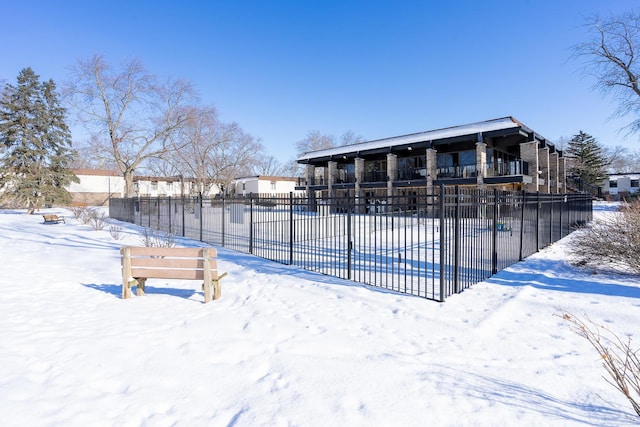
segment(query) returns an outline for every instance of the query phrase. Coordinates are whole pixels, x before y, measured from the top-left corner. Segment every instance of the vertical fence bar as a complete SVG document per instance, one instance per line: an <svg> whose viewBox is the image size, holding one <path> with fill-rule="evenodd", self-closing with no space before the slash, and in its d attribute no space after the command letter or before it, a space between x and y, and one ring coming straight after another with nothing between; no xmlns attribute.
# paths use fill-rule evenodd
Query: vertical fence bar
<svg viewBox="0 0 640 427"><path fill-rule="evenodd" d="M439 264L440 284L440 302L444 302L446 297L445 274L445 265L446 257L445 259L446 243L445 218L445 205L444 194L445 188L443 183L440 186L439 215L440 215L439 221L440 223L440 257Z"/></svg>
<svg viewBox="0 0 640 427"><path fill-rule="evenodd" d="M524 241L525 233L524 235L525 223L525 215L526 197L526 193L524 189L520 193L521 208L520 217L520 233L519 256L519 261L522 261L524 259L523 254Z"/></svg>
<svg viewBox="0 0 640 427"><path fill-rule="evenodd" d="M294 213L293 192L290 192L289 195L289 265L293 265L294 255L294 235L295 231L294 222Z"/></svg>
<svg viewBox="0 0 640 427"><path fill-rule="evenodd" d="M498 192L496 188L494 188L493 191L492 219L492 252L492 274L496 274L498 270L497 269L497 259L498 261L497 247L498 209Z"/></svg>
<svg viewBox="0 0 640 427"><path fill-rule="evenodd" d="M182 191L181 197L182 215L181 234L182 237L185 237L185 199L184 194Z"/></svg>
<svg viewBox="0 0 640 427"><path fill-rule="evenodd" d="M171 234L173 233L172 226L172 211L171 196L169 196L168 199L168 221L169 225L168 230L169 228L169 234Z"/></svg>
<svg viewBox="0 0 640 427"><path fill-rule="evenodd" d="M198 196L199 202L199 240L203 242L203 220L204 216L203 211L203 198L202 193L199 193L199 198Z"/></svg>
<svg viewBox="0 0 640 427"><path fill-rule="evenodd" d="M536 247L536 252L540 252L540 235L539 231L540 227L541 200L540 196L540 192L538 191L536 195L536 201L537 199L536 208L536 225L535 229Z"/></svg>
<svg viewBox="0 0 640 427"><path fill-rule="evenodd" d="M253 221L254 223L253 216L253 193L250 193L249 198L250 213L249 224L249 253L253 255Z"/></svg>
<svg viewBox="0 0 640 427"><path fill-rule="evenodd" d="M459 293L461 291L460 286L460 256L461 258L460 249L461 232L460 219L460 190L459 186L455 186L455 190L454 195L455 195L454 216L454 272L454 289L455 293Z"/></svg>
<svg viewBox="0 0 640 427"><path fill-rule="evenodd" d="M222 210L221 211L221 246L225 247L225 240L226 224L225 226L226 218L225 212L226 208L226 199L224 195L223 194L221 201Z"/></svg>
<svg viewBox="0 0 640 427"><path fill-rule="evenodd" d="M352 231L352 227L351 202L350 204L351 199L349 195L349 191L347 191L346 196L346 204L347 222L346 226L347 228L346 232L347 250L347 279L352 280L352 254L353 250Z"/></svg>

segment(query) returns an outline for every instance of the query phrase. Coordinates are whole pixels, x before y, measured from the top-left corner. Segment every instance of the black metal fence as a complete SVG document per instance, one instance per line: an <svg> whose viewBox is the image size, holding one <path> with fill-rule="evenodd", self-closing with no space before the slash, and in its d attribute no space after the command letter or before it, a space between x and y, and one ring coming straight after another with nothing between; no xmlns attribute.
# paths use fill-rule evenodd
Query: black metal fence
<svg viewBox="0 0 640 427"><path fill-rule="evenodd" d="M325 274L439 301L463 290L569 234L575 226L592 220L592 198L585 194L552 194L488 191L442 186L434 188L412 188L397 196L358 197L351 191L345 191L339 196L322 198L302 197L296 195L270 196L251 195L244 198L136 198L110 199L110 217L261 257L284 264L295 265Z"/></svg>

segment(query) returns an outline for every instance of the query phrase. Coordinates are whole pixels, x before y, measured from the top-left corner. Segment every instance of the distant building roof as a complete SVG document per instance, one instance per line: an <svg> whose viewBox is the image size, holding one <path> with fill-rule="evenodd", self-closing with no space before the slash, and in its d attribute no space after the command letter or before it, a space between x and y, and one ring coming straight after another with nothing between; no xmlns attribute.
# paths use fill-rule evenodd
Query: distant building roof
<svg viewBox="0 0 640 427"><path fill-rule="evenodd" d="M292 177L278 176L256 175L253 175L249 176L244 176L233 179L236 181L242 180L253 179L268 181L291 181L296 182L298 178Z"/></svg>
<svg viewBox="0 0 640 427"><path fill-rule="evenodd" d="M122 176L119 172L112 170L93 169L85 168L78 169L71 169L72 172L77 175L94 176Z"/></svg>

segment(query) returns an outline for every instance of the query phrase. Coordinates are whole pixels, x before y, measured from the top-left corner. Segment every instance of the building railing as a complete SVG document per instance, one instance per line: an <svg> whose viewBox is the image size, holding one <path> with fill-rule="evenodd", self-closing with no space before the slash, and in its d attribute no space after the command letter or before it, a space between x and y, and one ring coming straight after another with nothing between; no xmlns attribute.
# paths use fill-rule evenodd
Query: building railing
<svg viewBox="0 0 640 427"><path fill-rule="evenodd" d="M529 166L528 162L521 160L513 160L513 161L487 164L487 175L485 176L491 177L500 176L523 175L529 175Z"/></svg>
<svg viewBox="0 0 640 427"><path fill-rule="evenodd" d="M457 166L443 167L437 169L437 175L438 179L447 178L471 178L477 176L477 169L475 165L467 165L461 166Z"/></svg>
<svg viewBox="0 0 640 427"><path fill-rule="evenodd" d="M355 173L344 172L342 171L338 171L338 175L335 181L335 183L340 184L351 184L356 182L356 178Z"/></svg>
<svg viewBox="0 0 640 427"><path fill-rule="evenodd" d="M364 173L363 182L367 183L386 182L388 176L386 171L369 171Z"/></svg>
<svg viewBox="0 0 640 427"><path fill-rule="evenodd" d="M427 178L428 173L426 168L415 168L412 167L408 168L402 168L398 170L396 176L396 180L401 181L407 181L422 180Z"/></svg>
<svg viewBox="0 0 640 427"><path fill-rule="evenodd" d="M442 185L437 187L412 187L412 191L402 190L402 195L363 197L350 189L338 197L321 199L293 195L271 196L250 195L243 198L111 198L108 212L112 218L261 257L278 262L411 295L442 301L560 239L592 219L592 197L588 194L549 194L476 190Z"/></svg>
<svg viewBox="0 0 640 427"><path fill-rule="evenodd" d="M508 162L504 162L487 164L485 176L492 177L520 175L529 175L529 166L528 162L521 160L513 160ZM456 165L452 166L436 168L436 179L457 178L473 178L478 176L478 170L476 165ZM425 167L419 168L408 167L398 169L395 175L390 178L395 181L408 181L425 180L428 176L428 171ZM318 175L310 178L302 177L298 178L298 187L313 186L327 186L329 182L327 176ZM367 183L376 183L385 182L389 179L387 171L370 171L364 173L362 182ZM338 176L333 183L340 184L352 184L358 182L355 173L346 173L340 170Z"/></svg>

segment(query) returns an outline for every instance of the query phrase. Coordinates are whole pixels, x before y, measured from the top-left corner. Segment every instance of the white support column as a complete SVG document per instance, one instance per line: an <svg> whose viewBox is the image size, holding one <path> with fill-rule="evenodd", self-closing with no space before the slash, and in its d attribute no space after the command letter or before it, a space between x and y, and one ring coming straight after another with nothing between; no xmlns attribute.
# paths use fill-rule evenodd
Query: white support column
<svg viewBox="0 0 640 427"><path fill-rule="evenodd" d="M479 188L484 188L484 178L486 175L487 162L486 151L487 144L482 141L482 134L479 134L479 139L476 145L476 162L477 180L477 184Z"/></svg>

